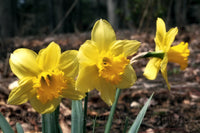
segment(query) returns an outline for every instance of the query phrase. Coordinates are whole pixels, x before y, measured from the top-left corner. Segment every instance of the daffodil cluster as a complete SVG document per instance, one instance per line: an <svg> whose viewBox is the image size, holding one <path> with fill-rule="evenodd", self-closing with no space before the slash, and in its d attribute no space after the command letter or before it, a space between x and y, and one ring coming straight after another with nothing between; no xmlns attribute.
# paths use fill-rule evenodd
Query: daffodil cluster
<svg viewBox="0 0 200 133"><path fill-rule="evenodd" d="M116 40L116 35L111 25L105 20L100 19L95 24L91 33L91 40L88 40L83 43L78 51L74 50L69 50L62 53L59 45L54 42L50 43L46 48L40 50L38 54L31 50L24 48L17 49L11 54L9 62L12 71L19 79L19 86L12 90L9 96L8 103L18 105L29 101L33 108L38 112L42 114L53 112L60 103L62 98L68 98L74 100L80 100L85 97L85 93L95 89L99 91L101 97L108 105L112 105L115 99L116 88L123 89L131 87L137 79L135 72L130 63L129 57L135 54L140 46L140 42L133 40ZM172 42L173 42L178 31L178 28L173 28L166 32L165 24L162 19L158 18L157 23L157 30L155 40L156 46L155 51L164 53L164 59L156 58L151 58L145 69L144 74L148 79L155 79L159 70L161 70L163 76L166 81L169 89L170 88L167 77L167 69L166 69L168 61L180 64L182 70L187 67L187 58L189 54L188 44L183 42L178 45L171 47Z"/></svg>

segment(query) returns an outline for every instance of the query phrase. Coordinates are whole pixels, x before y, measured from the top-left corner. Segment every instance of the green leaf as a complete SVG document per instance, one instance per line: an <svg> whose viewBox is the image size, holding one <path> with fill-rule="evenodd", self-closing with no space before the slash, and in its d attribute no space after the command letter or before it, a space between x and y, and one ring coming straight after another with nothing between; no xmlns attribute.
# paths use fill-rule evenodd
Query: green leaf
<svg viewBox="0 0 200 133"><path fill-rule="evenodd" d="M151 96L145 104L139 113L136 119L130 129L128 133L137 133L141 124L145 114L149 105L152 98L153 94Z"/></svg>
<svg viewBox="0 0 200 133"><path fill-rule="evenodd" d="M80 100L72 100L72 108L71 121L72 125L71 126L71 133L82 133L83 131L83 123L84 119L83 118L83 114L82 101Z"/></svg>
<svg viewBox="0 0 200 133"><path fill-rule="evenodd" d="M109 133L111 128L113 118L117 104L119 97L121 89L120 91L119 87L116 92L115 99L115 100L111 108L111 109L108 119L105 129L104 133Z"/></svg>
<svg viewBox="0 0 200 133"><path fill-rule="evenodd" d="M96 133L95 132L96 123L97 115L93 121L93 129L92 133Z"/></svg>
<svg viewBox="0 0 200 133"><path fill-rule="evenodd" d="M87 111L88 97L88 93L86 93L86 96L84 100L84 116L83 129L83 133L86 133L86 129L87 115Z"/></svg>
<svg viewBox="0 0 200 133"><path fill-rule="evenodd" d="M0 112L0 128L2 129L3 133L14 133L13 129L11 127L2 114Z"/></svg>
<svg viewBox="0 0 200 133"><path fill-rule="evenodd" d="M24 131L21 125L17 122L16 125L17 133L24 133Z"/></svg>
<svg viewBox="0 0 200 133"><path fill-rule="evenodd" d="M125 124L124 128L123 133L126 133L128 125L128 117L126 117Z"/></svg>
<svg viewBox="0 0 200 133"><path fill-rule="evenodd" d="M55 111L51 113L45 114L42 115L42 133L62 133L61 129L59 125L59 119L58 121L59 115L59 105Z"/></svg>

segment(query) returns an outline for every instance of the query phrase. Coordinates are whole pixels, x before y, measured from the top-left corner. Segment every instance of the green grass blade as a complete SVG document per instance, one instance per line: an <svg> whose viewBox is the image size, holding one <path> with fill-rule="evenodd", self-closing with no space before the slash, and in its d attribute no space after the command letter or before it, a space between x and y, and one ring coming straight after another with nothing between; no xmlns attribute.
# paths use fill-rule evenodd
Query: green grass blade
<svg viewBox="0 0 200 133"><path fill-rule="evenodd" d="M153 94L151 96L145 104L137 116L136 119L130 129L128 133L137 133L141 124L145 114L149 105L152 98Z"/></svg>
<svg viewBox="0 0 200 133"><path fill-rule="evenodd" d="M17 133L24 133L24 131L21 125L17 122L16 125Z"/></svg>
<svg viewBox="0 0 200 133"><path fill-rule="evenodd" d="M72 100L72 108L71 121L72 125L71 126L71 133L82 133L83 131L83 120L84 122L83 117L84 117L83 114L82 101L80 100Z"/></svg>
<svg viewBox="0 0 200 133"><path fill-rule="evenodd" d="M96 123L97 115L93 121L93 129L92 133L96 133L95 132Z"/></svg>
<svg viewBox="0 0 200 133"><path fill-rule="evenodd" d="M125 124L124 128L123 133L126 133L128 125L128 117L126 117Z"/></svg>
<svg viewBox="0 0 200 133"><path fill-rule="evenodd" d="M2 129L3 133L14 133L13 129L11 127L2 114L0 112L0 128Z"/></svg>
<svg viewBox="0 0 200 133"><path fill-rule="evenodd" d="M59 105L55 111L51 113L45 114L42 115L42 133L59 133L61 132L59 124L59 119L58 121L59 115Z"/></svg>
<svg viewBox="0 0 200 133"><path fill-rule="evenodd" d="M116 92L115 99L115 100L111 108L111 109L108 119L105 129L104 133L109 133L111 128L113 118L117 104L119 97L121 89L120 91L119 87Z"/></svg>

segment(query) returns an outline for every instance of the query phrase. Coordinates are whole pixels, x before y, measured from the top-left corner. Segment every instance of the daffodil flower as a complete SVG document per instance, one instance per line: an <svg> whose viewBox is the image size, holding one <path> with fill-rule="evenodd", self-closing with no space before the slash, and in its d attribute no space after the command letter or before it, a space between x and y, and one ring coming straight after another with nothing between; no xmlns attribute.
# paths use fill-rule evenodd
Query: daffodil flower
<svg viewBox="0 0 200 133"><path fill-rule="evenodd" d="M157 75L159 70L161 70L162 75L166 82L169 90L170 88L170 86L168 82L167 73L167 66L168 62L178 63L180 65L181 69L182 70L183 70L187 67L188 63L188 57L190 53L189 49L188 48L188 43L181 42L180 44L171 47L171 45L173 42L178 31L177 27L173 28L171 28L167 33L164 21L160 18L157 19L156 30L157 28L155 40L156 46L155 51L158 52L164 52L165 54L163 59L157 58L152 58L148 63L145 69L144 74L145 77L151 80L153 80L155 79Z"/></svg>
<svg viewBox="0 0 200 133"><path fill-rule="evenodd" d="M78 72L78 66L77 51L73 50L66 51L61 54L61 50L58 44L52 42L45 48L39 51L38 55L33 51L25 48L21 48L16 50L11 54L9 62L12 71L19 79L19 86L12 90L9 96L8 103L16 105L22 104L30 100L30 103L35 110L41 114L53 112L60 103L62 98L67 98L77 100L84 98L85 94L76 90L75 89L75 81L74 79Z"/></svg>
<svg viewBox="0 0 200 133"><path fill-rule="evenodd" d="M127 57L136 53L140 45L140 42L133 40L116 40L116 36L114 31L111 25L105 20L100 19L96 22L93 28L91 35L91 40L87 40L80 48L78 53L79 65L79 72L76 83L76 88L85 92L88 92L96 88L100 93L101 97L108 105L112 105L115 97L116 88L124 89L129 87L133 85L136 80L135 72L130 64L130 60Z"/></svg>

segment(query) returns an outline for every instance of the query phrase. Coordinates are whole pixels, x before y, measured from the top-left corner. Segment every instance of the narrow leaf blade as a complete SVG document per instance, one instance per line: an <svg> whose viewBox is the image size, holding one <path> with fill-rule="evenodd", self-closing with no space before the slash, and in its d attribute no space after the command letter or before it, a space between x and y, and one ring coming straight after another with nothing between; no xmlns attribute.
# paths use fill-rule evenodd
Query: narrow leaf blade
<svg viewBox="0 0 200 133"><path fill-rule="evenodd" d="M137 116L136 119L130 129L128 133L137 133L141 124L143 119L148 107L150 104L150 102L152 98L153 94L151 96L145 104Z"/></svg>
<svg viewBox="0 0 200 133"><path fill-rule="evenodd" d="M83 126L83 114L82 101L80 100L72 100L72 111L71 118L72 124L71 129L71 133L82 133L83 131L82 132Z"/></svg>
<svg viewBox="0 0 200 133"><path fill-rule="evenodd" d="M17 133L24 133L24 131L21 125L17 122L16 125Z"/></svg>
<svg viewBox="0 0 200 133"><path fill-rule="evenodd" d="M2 129L3 133L14 133L13 129L11 127L2 114L0 112L0 128Z"/></svg>

